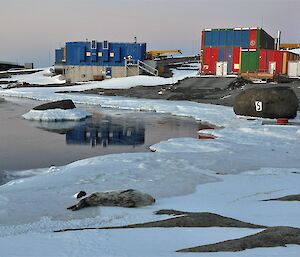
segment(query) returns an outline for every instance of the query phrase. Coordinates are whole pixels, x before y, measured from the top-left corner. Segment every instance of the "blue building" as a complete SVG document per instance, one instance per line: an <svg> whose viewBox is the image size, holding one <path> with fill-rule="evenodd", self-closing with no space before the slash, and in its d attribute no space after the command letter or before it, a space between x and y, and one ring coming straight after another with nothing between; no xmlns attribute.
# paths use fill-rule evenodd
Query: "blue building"
<svg viewBox="0 0 300 257"><path fill-rule="evenodd" d="M138 75L143 71L150 73L156 72L152 70L144 62L146 58L146 43L123 43L104 41L103 42L92 40L93 41L77 42L67 42L65 47L55 50L55 61L56 69L65 75L67 81L72 82L96 80L101 80L106 78L123 77Z"/></svg>

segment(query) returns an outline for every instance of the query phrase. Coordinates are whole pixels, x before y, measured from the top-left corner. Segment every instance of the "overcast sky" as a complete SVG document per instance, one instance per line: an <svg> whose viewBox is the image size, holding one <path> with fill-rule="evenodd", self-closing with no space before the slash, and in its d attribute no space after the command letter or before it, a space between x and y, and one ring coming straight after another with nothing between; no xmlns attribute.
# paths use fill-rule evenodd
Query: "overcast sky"
<svg viewBox="0 0 300 257"><path fill-rule="evenodd" d="M89 39L131 42L136 35L139 42L147 42L147 49L182 49L185 54L193 54L198 53L200 46L200 33L203 28L248 27L263 27L271 36L276 36L278 30L282 30L282 41L291 43L300 42L300 0L255 0L249 1L237 0L106 0L1 0L0 24L1 28L0 60L3 60L22 63L27 62L34 62L36 67L47 66L54 61L54 49L60 47L67 41L82 41Z"/></svg>

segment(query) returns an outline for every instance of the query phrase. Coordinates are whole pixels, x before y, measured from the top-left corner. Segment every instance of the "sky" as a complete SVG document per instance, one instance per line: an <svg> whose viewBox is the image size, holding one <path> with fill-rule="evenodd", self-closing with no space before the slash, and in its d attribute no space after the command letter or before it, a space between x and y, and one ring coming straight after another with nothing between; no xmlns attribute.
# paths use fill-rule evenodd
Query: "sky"
<svg viewBox="0 0 300 257"><path fill-rule="evenodd" d="M0 49L0 61L7 61L20 63L33 62L36 67L44 67L54 64L54 49L64 46L65 41L82 41L94 39L100 41L105 40L123 42L133 42L135 35L139 42L147 42L147 50L156 49L181 49L185 55L198 54L200 47L200 40L201 30L205 28L250 27L262 27L275 38L278 30L282 30L282 42L295 43L300 43L300 29L299 20L300 0L254 0L250 1L238 0L124 0L21 0L0 0L1 11L0 20L0 35L1 40Z"/></svg>

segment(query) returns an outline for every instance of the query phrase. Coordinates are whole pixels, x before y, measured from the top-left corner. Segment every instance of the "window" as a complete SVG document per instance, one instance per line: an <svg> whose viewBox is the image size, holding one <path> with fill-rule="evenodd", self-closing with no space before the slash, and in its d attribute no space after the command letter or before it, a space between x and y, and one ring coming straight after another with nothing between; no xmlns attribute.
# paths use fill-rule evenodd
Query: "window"
<svg viewBox="0 0 300 257"><path fill-rule="evenodd" d="M96 40L92 40L91 45L91 49L97 49L97 41Z"/></svg>
<svg viewBox="0 0 300 257"><path fill-rule="evenodd" d="M115 55L114 52L110 52L110 56L112 59Z"/></svg>
<svg viewBox="0 0 300 257"><path fill-rule="evenodd" d="M102 57L103 56L102 52L98 52L98 57Z"/></svg>
<svg viewBox="0 0 300 257"><path fill-rule="evenodd" d="M86 52L86 56L89 57L91 56L91 52Z"/></svg>
<svg viewBox="0 0 300 257"><path fill-rule="evenodd" d="M106 39L104 42L103 40L103 49L108 49L109 47L109 43Z"/></svg>

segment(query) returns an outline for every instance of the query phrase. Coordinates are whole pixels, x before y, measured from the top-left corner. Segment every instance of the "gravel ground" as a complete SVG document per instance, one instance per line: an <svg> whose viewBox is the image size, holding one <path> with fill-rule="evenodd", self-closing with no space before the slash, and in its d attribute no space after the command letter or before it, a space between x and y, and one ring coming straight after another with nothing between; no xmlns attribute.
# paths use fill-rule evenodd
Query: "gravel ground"
<svg viewBox="0 0 300 257"><path fill-rule="evenodd" d="M200 77L198 78L189 78L179 82L179 83L173 85L169 85L150 87L140 86L127 89L96 89L85 91L87 93L99 94L109 96L121 96L154 99L181 100L186 100L198 102L229 106L233 106L235 97L238 94L243 90L249 88L265 86L267 84L251 84L247 81L239 78L226 78ZM288 83L278 83L277 86L291 86L297 95L298 99L300 99L300 80L295 80ZM299 111L300 109L300 103L299 105Z"/></svg>

